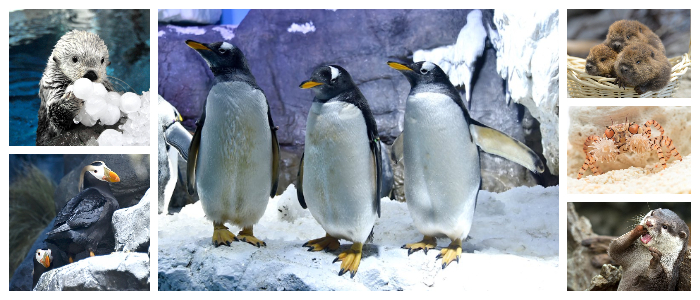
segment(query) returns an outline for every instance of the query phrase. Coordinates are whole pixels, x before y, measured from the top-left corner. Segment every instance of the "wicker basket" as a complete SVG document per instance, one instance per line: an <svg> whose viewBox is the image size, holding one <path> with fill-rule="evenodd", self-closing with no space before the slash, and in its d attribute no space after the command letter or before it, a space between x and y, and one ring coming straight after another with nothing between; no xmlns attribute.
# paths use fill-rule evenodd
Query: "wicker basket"
<svg viewBox="0 0 700 300"><path fill-rule="evenodd" d="M586 59L569 56L567 58L567 86L569 97L580 98L671 98L680 86L680 80L690 67L690 52L681 56L670 58L669 61L672 66L671 78L668 84L660 90L656 91L650 91L641 95L637 94L632 87L627 87L623 89L614 84L615 78L609 78L589 75L585 71Z"/></svg>

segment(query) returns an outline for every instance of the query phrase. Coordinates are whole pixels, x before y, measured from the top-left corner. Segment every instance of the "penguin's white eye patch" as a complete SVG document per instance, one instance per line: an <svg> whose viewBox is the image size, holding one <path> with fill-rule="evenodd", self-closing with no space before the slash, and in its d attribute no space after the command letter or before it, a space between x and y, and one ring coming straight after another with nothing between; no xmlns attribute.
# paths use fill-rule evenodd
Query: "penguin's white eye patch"
<svg viewBox="0 0 700 300"><path fill-rule="evenodd" d="M225 42L224 41L220 47L220 52L222 48L225 52L225 50L229 50L233 49L233 45L229 43Z"/></svg>
<svg viewBox="0 0 700 300"><path fill-rule="evenodd" d="M421 73L425 74L428 72L432 71L435 67L436 65L430 62L424 62L421 68ZM425 69L425 73L424 71Z"/></svg>
<svg viewBox="0 0 700 300"><path fill-rule="evenodd" d="M339 70L336 68L332 66L329 66L329 67L331 71L331 81L334 83L339 74Z"/></svg>

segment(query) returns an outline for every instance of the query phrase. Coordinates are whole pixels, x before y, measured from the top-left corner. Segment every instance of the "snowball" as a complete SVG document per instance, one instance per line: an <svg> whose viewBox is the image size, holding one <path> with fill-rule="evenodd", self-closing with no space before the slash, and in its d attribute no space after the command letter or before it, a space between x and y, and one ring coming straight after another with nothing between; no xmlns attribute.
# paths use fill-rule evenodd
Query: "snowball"
<svg viewBox="0 0 700 300"><path fill-rule="evenodd" d="M80 99L86 99L91 95L93 94L93 88L94 90L93 84L89 79L85 78L81 78L74 82L73 87L73 92L76 97Z"/></svg>
<svg viewBox="0 0 700 300"><path fill-rule="evenodd" d="M112 129L107 129L102 132L102 134L98 137L97 141L100 146L122 146L123 144L123 138L122 133Z"/></svg>
<svg viewBox="0 0 700 300"><path fill-rule="evenodd" d="M100 115L100 121L105 125L114 125L120 119L121 115L120 111L118 107L110 104L106 104Z"/></svg>
<svg viewBox="0 0 700 300"><path fill-rule="evenodd" d="M85 103L85 109L87 113L95 119L98 119L101 112L105 107L106 106L106 102L101 98L89 98Z"/></svg>
<svg viewBox="0 0 700 300"><path fill-rule="evenodd" d="M107 93L107 91L103 84L99 83L94 83L93 86L93 90L92 92L93 96L102 98L106 97Z"/></svg>
<svg viewBox="0 0 700 300"><path fill-rule="evenodd" d="M106 103L109 104L119 107L120 103L121 95L117 92L108 92L107 96L105 99Z"/></svg>
<svg viewBox="0 0 700 300"><path fill-rule="evenodd" d="M121 104L120 107L123 112L128 113L137 111L140 108L141 104L141 100L139 96L133 93L129 92L122 94L121 100Z"/></svg>
<svg viewBox="0 0 700 300"><path fill-rule="evenodd" d="M85 126L90 127L94 126L96 122L96 119L94 119L88 114L87 113L85 109L85 106L82 106L79 112L74 119L75 124L76 123L81 123Z"/></svg>

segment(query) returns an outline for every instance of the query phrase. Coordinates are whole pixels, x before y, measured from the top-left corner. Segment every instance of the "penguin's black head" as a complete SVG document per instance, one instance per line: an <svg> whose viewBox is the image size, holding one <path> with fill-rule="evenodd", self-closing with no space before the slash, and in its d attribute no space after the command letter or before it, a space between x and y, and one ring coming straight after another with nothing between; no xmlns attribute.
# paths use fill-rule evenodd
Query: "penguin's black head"
<svg viewBox="0 0 700 300"><path fill-rule="evenodd" d="M186 44L193 49L197 51L206 62L215 76L226 74L239 72L250 73L248 64L241 50L237 47L227 42L217 42L205 44L190 40L186 40Z"/></svg>
<svg viewBox="0 0 700 300"><path fill-rule="evenodd" d="M413 89L416 85L427 84L444 84L451 85L448 77L440 67L434 63L423 61L410 64L404 64L391 61L387 63L390 67L399 71L407 78Z"/></svg>
<svg viewBox="0 0 700 300"><path fill-rule="evenodd" d="M303 89L312 89L315 93L317 99L324 101L331 99L342 93L356 88L354 83L349 73L341 67L336 65L331 65L327 66L323 66L315 69L310 79L301 83L299 87Z"/></svg>

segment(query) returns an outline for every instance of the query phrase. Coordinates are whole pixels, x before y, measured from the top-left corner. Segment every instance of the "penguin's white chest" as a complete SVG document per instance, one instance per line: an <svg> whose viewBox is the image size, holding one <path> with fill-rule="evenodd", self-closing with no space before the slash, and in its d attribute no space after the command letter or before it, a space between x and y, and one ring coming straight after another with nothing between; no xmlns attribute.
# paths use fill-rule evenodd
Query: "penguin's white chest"
<svg viewBox="0 0 700 300"><path fill-rule="evenodd" d="M228 221L241 226L248 226L257 222L264 212L268 201L272 177L272 145L267 113L268 108L265 96L260 90L253 89L250 85L240 82L226 82L216 84L211 90L207 99L206 118L202 132L196 174L198 192L208 218L221 222Z"/></svg>
<svg viewBox="0 0 700 300"><path fill-rule="evenodd" d="M367 134L367 127L360 109L349 103L333 101L325 104L314 102L309 113L307 122L304 161L303 189L308 208L314 217L331 236L357 242L364 242L369 235L376 219L373 197L375 189L374 176L374 163Z"/></svg>
<svg viewBox="0 0 700 300"><path fill-rule="evenodd" d="M480 167L478 149L471 139L467 122L458 105L446 95L438 93L421 93L411 96L407 99L404 127L404 151L406 200L416 228L425 235L434 236L446 236L452 239L466 238L470 229L474 211L476 198L480 185Z"/></svg>

